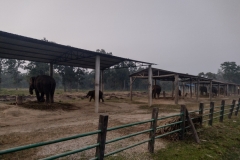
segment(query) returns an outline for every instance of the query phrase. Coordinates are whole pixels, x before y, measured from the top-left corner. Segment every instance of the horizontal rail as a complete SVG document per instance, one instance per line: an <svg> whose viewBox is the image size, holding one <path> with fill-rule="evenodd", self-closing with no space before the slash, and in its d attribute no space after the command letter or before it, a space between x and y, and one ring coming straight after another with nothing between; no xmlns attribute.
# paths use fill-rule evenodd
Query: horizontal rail
<svg viewBox="0 0 240 160"><path fill-rule="evenodd" d="M145 140L135 144L122 148L112 152L105 154L104 157L110 156L111 155L122 151L136 146L139 145L140 145L149 141L151 141L151 139L147 139L149 140Z"/></svg>
<svg viewBox="0 0 240 160"><path fill-rule="evenodd" d="M220 117L222 116L216 116L211 119L215 119Z"/></svg>
<svg viewBox="0 0 240 160"><path fill-rule="evenodd" d="M223 114L223 117L225 115L229 115L230 111L229 113Z"/></svg>
<svg viewBox="0 0 240 160"><path fill-rule="evenodd" d="M214 106L214 108L219 108L223 106L221 106Z"/></svg>
<svg viewBox="0 0 240 160"><path fill-rule="evenodd" d="M155 129L158 129L170 126L177 124L182 123L182 121L178 121L178 122L173 123L161 126L160 126Z"/></svg>
<svg viewBox="0 0 240 160"><path fill-rule="evenodd" d="M220 113L222 110L218 111L212 113L214 114L215 113Z"/></svg>
<svg viewBox="0 0 240 160"><path fill-rule="evenodd" d="M206 114L202 115L204 118L204 116L208 116L212 114L210 113L211 114Z"/></svg>
<svg viewBox="0 0 240 160"><path fill-rule="evenodd" d="M149 119L151 120L148 120L140 122L131 123L126 125L117 126L117 127L108 128L107 131L117 130L117 129L129 127L142 124L154 121L154 119Z"/></svg>
<svg viewBox="0 0 240 160"><path fill-rule="evenodd" d="M193 111L189 111L188 113L193 113L201 111L202 110L197 110Z"/></svg>
<svg viewBox="0 0 240 160"><path fill-rule="evenodd" d="M201 121L204 122L211 120L209 119L205 120Z"/></svg>
<svg viewBox="0 0 240 160"><path fill-rule="evenodd" d="M55 159L66 156L80 152L90 149L94 148L100 145L99 144L98 142L97 144L91 145L84 148L82 148L80 149L67 152L52 156L48 157L47 157L41 160L50 160Z"/></svg>
<svg viewBox="0 0 240 160"><path fill-rule="evenodd" d="M96 130L98 131L89 132L82 134L80 134L68 137L55 140L43 142L33 144L22 146L17 147L8 149L6 150L2 150L0 151L0 155L3 154L11 153L14 152L23 150L33 148L42 146L55 143L61 142L69 140L78 138L88 136L99 133L102 131L100 130Z"/></svg>
<svg viewBox="0 0 240 160"><path fill-rule="evenodd" d="M146 130L139 132L131 134L121 137L107 141L106 142L105 144L107 144L117 141L132 137L133 136L134 136L148 132L152 131L154 129L150 129Z"/></svg>
<svg viewBox="0 0 240 160"><path fill-rule="evenodd" d="M161 117L156 120L163 120L169 118L183 115L183 113L179 113L181 114L177 114L165 117Z"/></svg>
<svg viewBox="0 0 240 160"><path fill-rule="evenodd" d="M183 129L178 129L170 132L166 132L168 133L162 134L160 135L155 137L155 139L160 138L173 133L181 131Z"/></svg>

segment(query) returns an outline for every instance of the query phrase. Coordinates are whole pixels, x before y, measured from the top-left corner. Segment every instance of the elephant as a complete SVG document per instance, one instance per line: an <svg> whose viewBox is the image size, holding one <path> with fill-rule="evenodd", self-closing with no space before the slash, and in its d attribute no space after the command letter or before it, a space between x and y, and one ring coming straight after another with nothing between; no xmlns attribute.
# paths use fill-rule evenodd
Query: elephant
<svg viewBox="0 0 240 160"><path fill-rule="evenodd" d="M202 96L204 92L206 95L207 93L207 87L205 86L200 86L200 92Z"/></svg>
<svg viewBox="0 0 240 160"><path fill-rule="evenodd" d="M212 87L212 92L216 97L218 93L218 89L216 87Z"/></svg>
<svg viewBox="0 0 240 160"><path fill-rule="evenodd" d="M152 98L156 98L156 93L158 98L159 98L161 90L161 87L158 85L153 85L152 88Z"/></svg>
<svg viewBox="0 0 240 160"><path fill-rule="evenodd" d="M29 92L32 96L33 92L34 89L37 99L38 102L44 102L44 93L46 96L46 103L54 103L54 95L56 84L55 80L51 76L43 75L38 75L40 76L32 77L30 78L29 87Z"/></svg>
<svg viewBox="0 0 240 160"><path fill-rule="evenodd" d="M92 99L95 99L95 90L92 90L88 92L86 96L88 99L90 95L90 100L89 101L90 103ZM99 103L101 98L103 103L104 101L103 96L103 92L99 90Z"/></svg>

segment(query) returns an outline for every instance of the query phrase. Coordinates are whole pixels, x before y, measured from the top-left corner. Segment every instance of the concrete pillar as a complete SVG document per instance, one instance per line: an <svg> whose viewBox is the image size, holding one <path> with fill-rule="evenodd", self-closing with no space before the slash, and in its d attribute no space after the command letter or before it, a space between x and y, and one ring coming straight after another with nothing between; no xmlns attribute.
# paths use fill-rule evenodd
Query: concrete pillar
<svg viewBox="0 0 240 160"><path fill-rule="evenodd" d="M199 79L198 77L197 81L196 85L197 83L196 88L196 101L200 100L199 99L199 90L200 86L199 83Z"/></svg>
<svg viewBox="0 0 240 160"><path fill-rule="evenodd" d="M148 87L148 94L149 92L148 99L148 106L150 107L152 104L152 69L150 64L148 67L148 84L149 82Z"/></svg>
<svg viewBox="0 0 240 160"><path fill-rule="evenodd" d="M212 80L210 80L210 84L209 93L209 97L211 103L212 100Z"/></svg>
<svg viewBox="0 0 240 160"><path fill-rule="evenodd" d="M99 89L100 73L100 56L96 56L95 63L95 113L98 113L99 111Z"/></svg>
<svg viewBox="0 0 240 160"><path fill-rule="evenodd" d="M49 76L53 77L53 63L50 63L49 66Z"/></svg>
<svg viewBox="0 0 240 160"><path fill-rule="evenodd" d="M130 99L132 102L132 86L133 84L132 77L130 77Z"/></svg>
<svg viewBox="0 0 240 160"><path fill-rule="evenodd" d="M175 94L175 104L178 104L179 94L179 79L178 81L179 75L176 74L174 77L175 81L174 79Z"/></svg>

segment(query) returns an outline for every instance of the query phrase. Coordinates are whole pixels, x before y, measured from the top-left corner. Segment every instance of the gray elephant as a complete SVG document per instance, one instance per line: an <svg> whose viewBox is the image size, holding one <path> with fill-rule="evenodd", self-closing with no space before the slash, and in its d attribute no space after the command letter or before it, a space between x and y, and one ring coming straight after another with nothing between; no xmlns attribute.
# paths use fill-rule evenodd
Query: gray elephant
<svg viewBox="0 0 240 160"><path fill-rule="evenodd" d="M95 90L92 90L88 92L86 96L87 98L91 97L90 98L89 102L91 102L92 99L95 99ZM103 103L104 101L103 96L103 92L99 90L99 103L101 98Z"/></svg>
<svg viewBox="0 0 240 160"><path fill-rule="evenodd" d="M46 103L54 103L54 95L56 84L55 79L50 76L44 75L40 75L36 77L32 77L30 78L29 87L29 93L32 94L33 94L33 90L35 90L36 95L38 102L44 102L44 93L46 96Z"/></svg>
<svg viewBox="0 0 240 160"><path fill-rule="evenodd" d="M153 85L152 88L152 98L155 98L156 100L156 94L158 98L159 98L161 90L161 87L158 85Z"/></svg>

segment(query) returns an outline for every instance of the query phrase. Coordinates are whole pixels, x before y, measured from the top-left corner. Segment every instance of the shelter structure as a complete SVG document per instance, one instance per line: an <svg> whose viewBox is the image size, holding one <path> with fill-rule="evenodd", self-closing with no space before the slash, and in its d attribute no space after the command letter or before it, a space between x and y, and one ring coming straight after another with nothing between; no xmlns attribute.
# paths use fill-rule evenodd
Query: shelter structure
<svg viewBox="0 0 240 160"><path fill-rule="evenodd" d="M136 78L146 79L150 79L149 76L154 80L154 84L156 84L156 80L165 81L171 81L172 83L172 96L174 95L175 104L178 104L179 96L179 86L181 86L182 87L183 99L186 91L185 86L186 88L186 84L189 86L190 94L191 99L193 95L193 87L195 87L196 101L198 101L199 97L199 89L201 84L205 84L209 85L210 91L212 90L212 86L218 85L219 90L218 91L220 90L220 86L226 86L226 92L228 91L228 87L229 83L222 82L207 78L181 73L154 68L152 68L152 72L151 72L147 69L134 73L130 75L130 97L132 101L132 85ZM209 97L211 101L212 98L212 92L209 92ZM149 103L150 105L152 100L152 96L149 96ZM230 85L234 85L239 88L239 85L235 84ZM149 90L149 94L152 94L151 90Z"/></svg>
<svg viewBox="0 0 240 160"><path fill-rule="evenodd" d="M131 64L135 66L149 66L151 69L151 65L155 65L152 63L144 62L110 55L92 51L77 48L65 45L58 44L53 42L48 42L18 35L1 31L0 32L0 58L13 59L33 61L38 62L49 63L50 68L49 69L50 76L53 76L53 64L59 65L79 67L93 69L95 69L95 112L98 112L99 104L99 100L98 102L99 97L100 81L101 80L100 75L102 71L120 63L126 61L132 62Z"/></svg>

